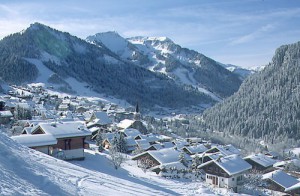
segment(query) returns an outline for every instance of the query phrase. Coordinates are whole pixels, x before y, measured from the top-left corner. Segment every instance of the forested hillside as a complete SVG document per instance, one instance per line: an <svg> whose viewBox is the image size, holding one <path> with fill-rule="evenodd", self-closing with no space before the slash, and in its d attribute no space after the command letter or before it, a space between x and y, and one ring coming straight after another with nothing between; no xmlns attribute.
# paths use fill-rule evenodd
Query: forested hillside
<svg viewBox="0 0 300 196"><path fill-rule="evenodd" d="M222 132L228 134L250 138L259 138L264 140L271 144L277 141L286 141L287 138L300 139L300 42L282 46L277 49L271 63L262 71L247 78L241 86L238 92L221 103L204 112L202 119L202 126L206 130Z"/></svg>

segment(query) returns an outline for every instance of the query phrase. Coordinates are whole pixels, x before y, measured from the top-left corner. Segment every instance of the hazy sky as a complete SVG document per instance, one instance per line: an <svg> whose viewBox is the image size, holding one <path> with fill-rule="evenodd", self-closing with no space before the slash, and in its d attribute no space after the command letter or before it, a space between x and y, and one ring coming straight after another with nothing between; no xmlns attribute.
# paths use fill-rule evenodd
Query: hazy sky
<svg viewBox="0 0 300 196"><path fill-rule="evenodd" d="M84 39L89 35L107 31L116 31L123 37L140 36L166 36L182 46L192 49L223 63L230 63L245 67L263 65L270 62L276 48L281 45L300 41L300 0L294 0L179 0L74 0L55 0L47 1L33 0L29 1L19 0L1 0L0 5L0 38L27 28L31 23L38 22L48 25L59 30L65 31Z"/></svg>

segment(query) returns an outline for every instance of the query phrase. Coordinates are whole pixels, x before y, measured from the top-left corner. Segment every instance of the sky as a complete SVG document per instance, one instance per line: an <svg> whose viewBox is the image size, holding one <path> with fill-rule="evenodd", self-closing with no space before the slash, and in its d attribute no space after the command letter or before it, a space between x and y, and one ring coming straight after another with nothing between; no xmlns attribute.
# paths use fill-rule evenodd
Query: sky
<svg viewBox="0 0 300 196"><path fill-rule="evenodd" d="M82 39L100 32L115 31L124 37L143 36L166 36L183 47L195 50L215 60L225 64L232 64L247 68L265 65L270 62L275 51L279 46L300 41L300 0L178 0L80 0L55 0L47 1L33 0L29 1L19 0L0 0L0 39L10 34L21 31L34 22L39 22L61 31L65 31Z"/></svg>

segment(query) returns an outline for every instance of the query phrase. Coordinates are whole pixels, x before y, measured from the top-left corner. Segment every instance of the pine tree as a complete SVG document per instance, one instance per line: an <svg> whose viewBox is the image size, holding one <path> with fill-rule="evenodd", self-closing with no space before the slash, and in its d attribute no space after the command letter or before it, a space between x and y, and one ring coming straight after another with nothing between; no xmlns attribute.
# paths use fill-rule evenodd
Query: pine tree
<svg viewBox="0 0 300 196"><path fill-rule="evenodd" d="M201 164L201 159L199 155L197 154L196 153L192 160L192 169L195 169L196 171L197 167Z"/></svg>
<svg viewBox="0 0 300 196"><path fill-rule="evenodd" d="M183 165L187 167L188 165L187 160L186 160L184 151L181 151L180 155L179 153L179 162L183 164Z"/></svg>
<svg viewBox="0 0 300 196"><path fill-rule="evenodd" d="M99 130L96 137L96 144L98 147L98 151L101 152L103 151L103 145L102 147L103 139L102 135L100 131L101 130Z"/></svg>
<svg viewBox="0 0 300 196"><path fill-rule="evenodd" d="M119 139L117 144L118 148L117 146L118 152L125 153L127 152L127 147L125 138L123 133L121 133L119 137Z"/></svg>

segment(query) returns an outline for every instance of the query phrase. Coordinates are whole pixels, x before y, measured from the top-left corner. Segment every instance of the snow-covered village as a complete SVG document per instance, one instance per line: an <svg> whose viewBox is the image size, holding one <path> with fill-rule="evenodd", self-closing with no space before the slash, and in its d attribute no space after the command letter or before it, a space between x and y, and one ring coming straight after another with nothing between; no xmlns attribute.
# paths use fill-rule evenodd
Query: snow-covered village
<svg viewBox="0 0 300 196"><path fill-rule="evenodd" d="M70 179L68 190L70 194L75 194L70 187L74 186L84 194L95 194L101 185L105 186L109 177L109 186L123 186L115 191L110 190L106 194L113 195L119 193L131 195L182 195L227 195L243 194L266 195L272 194L281 195L289 194L294 195L300 194L300 162L299 158L300 148L293 149L283 155L265 149L258 153L241 154L241 150L230 144L221 145L202 138L184 138L176 135L171 132L167 135L150 133L148 129L152 126L145 121L138 104L126 108L92 97L73 96L56 92L49 88L45 88L44 84L39 83L25 86L12 86L7 93L1 96L0 118L2 131L1 136L1 148L7 146L9 150L1 152L1 159L7 159L4 154L16 164L32 164L23 156L33 151L25 148L33 149L36 163L32 165L32 173L36 173L36 164L40 167L46 164L44 169L51 170L50 175L61 172L68 178L79 178L80 184L74 179ZM8 184L16 185L15 178L1 180L1 193L8 194L16 192ZM42 188L59 184L61 179L56 177L33 188ZM75 167L79 166L82 173L91 172L84 174L85 178L73 176ZM8 173L11 166L1 164L1 170ZM42 190L49 194L61 194L56 190ZM29 190L18 190L22 194L28 194ZM131 181L131 185L126 188L126 181ZM14 168L13 172L17 173L18 169ZM46 174L38 174L42 177Z"/></svg>
<svg viewBox="0 0 300 196"><path fill-rule="evenodd" d="M290 0L229 0L223 1L201 0L168 0L160 1L138 0L89 0L41 1L1 0L0 5L0 196L78 196L180 196L206 196L210 195L227 196L253 195L258 196L300 196L300 1Z"/></svg>

